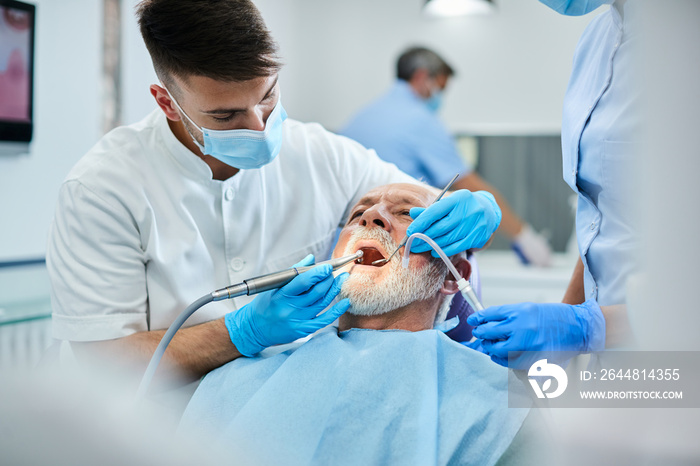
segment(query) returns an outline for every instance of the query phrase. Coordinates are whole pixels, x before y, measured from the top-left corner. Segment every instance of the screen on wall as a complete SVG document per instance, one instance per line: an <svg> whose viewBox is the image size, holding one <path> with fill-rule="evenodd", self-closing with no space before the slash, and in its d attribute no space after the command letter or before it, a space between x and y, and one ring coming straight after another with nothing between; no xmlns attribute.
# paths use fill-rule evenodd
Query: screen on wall
<svg viewBox="0 0 700 466"><path fill-rule="evenodd" d="M0 0L0 141L21 142L30 142L32 135L33 96L33 73L35 6L27 3L13 0Z"/></svg>

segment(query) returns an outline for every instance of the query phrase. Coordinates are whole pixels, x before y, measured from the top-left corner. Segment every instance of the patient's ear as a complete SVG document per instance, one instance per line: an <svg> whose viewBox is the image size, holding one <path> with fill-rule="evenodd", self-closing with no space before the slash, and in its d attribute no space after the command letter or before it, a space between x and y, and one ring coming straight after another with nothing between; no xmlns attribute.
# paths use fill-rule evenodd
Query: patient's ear
<svg viewBox="0 0 700 466"><path fill-rule="evenodd" d="M457 270L465 280L469 280L471 273L471 265L466 258L457 256L451 258L453 264ZM450 271L448 273L445 280L440 290L440 294L449 295L457 293L459 289L457 285L457 281Z"/></svg>

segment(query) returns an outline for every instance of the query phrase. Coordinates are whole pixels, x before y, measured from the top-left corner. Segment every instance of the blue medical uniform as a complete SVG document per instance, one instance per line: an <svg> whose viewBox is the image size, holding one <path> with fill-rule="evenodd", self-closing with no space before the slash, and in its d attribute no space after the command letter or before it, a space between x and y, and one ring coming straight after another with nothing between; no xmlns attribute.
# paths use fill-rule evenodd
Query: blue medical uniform
<svg viewBox="0 0 700 466"><path fill-rule="evenodd" d="M638 163L635 159L640 152L631 141L639 137L641 112L639 108L638 76L633 65L635 28L630 27L630 8L625 7L624 19L614 5L610 10L596 17L586 29L579 42L574 58L573 69L564 104L562 131L563 165L564 179L578 195L576 230L579 249L584 267L584 282L586 299L596 299L600 306L625 303L625 289L627 278L638 267L632 255L639 242L632 205L631 181Z"/></svg>
<svg viewBox="0 0 700 466"><path fill-rule="evenodd" d="M398 80L388 92L359 112L339 133L359 142L368 148L374 149L381 158L396 165L401 170L436 187L444 187L456 173L466 174L472 170L461 159L453 138L438 117L426 105L424 100L413 91L407 81Z"/></svg>

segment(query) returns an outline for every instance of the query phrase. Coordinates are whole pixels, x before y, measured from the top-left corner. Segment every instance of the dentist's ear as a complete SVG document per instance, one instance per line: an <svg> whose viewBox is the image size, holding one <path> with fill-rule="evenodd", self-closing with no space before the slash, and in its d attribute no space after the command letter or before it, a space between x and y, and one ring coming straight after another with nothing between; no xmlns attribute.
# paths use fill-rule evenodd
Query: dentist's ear
<svg viewBox="0 0 700 466"><path fill-rule="evenodd" d="M165 88L156 84L152 84L150 87L150 92L158 105L165 114L167 118L173 121L179 121L181 118L169 94Z"/></svg>
<svg viewBox="0 0 700 466"><path fill-rule="evenodd" d="M461 276L456 279L449 271L440 290L440 294L449 295L457 293L459 289L457 285L457 279L462 278L468 280L471 274L471 265L467 259L466 259L462 253L451 258L453 264Z"/></svg>

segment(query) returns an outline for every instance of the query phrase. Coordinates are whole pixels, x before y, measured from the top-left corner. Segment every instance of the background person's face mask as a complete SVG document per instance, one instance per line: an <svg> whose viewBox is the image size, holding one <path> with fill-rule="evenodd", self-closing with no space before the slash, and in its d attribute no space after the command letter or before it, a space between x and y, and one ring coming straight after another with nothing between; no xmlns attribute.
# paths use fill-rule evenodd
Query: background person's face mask
<svg viewBox="0 0 700 466"><path fill-rule="evenodd" d="M436 84L435 78L431 78L434 85L430 87L430 97L424 100L424 102L428 109L434 113L438 111L442 103L443 91L437 83Z"/></svg>
<svg viewBox="0 0 700 466"><path fill-rule="evenodd" d="M425 102L426 106L433 112L437 112L442 104L442 91L438 89L433 91L431 95Z"/></svg>
<svg viewBox="0 0 700 466"><path fill-rule="evenodd" d="M243 169L252 169L259 168L271 162L278 155L281 148L283 132L282 123L287 117L280 98L267 119L264 130L260 131L246 129L224 130L212 130L198 126L184 111L168 91L171 99L191 124L197 128L203 135L204 146L193 137L193 141L205 155L209 155L232 167Z"/></svg>
<svg viewBox="0 0 700 466"><path fill-rule="evenodd" d="M587 14L593 11L602 5L613 3L613 0L539 0L540 2L561 14L569 16L579 16Z"/></svg>

